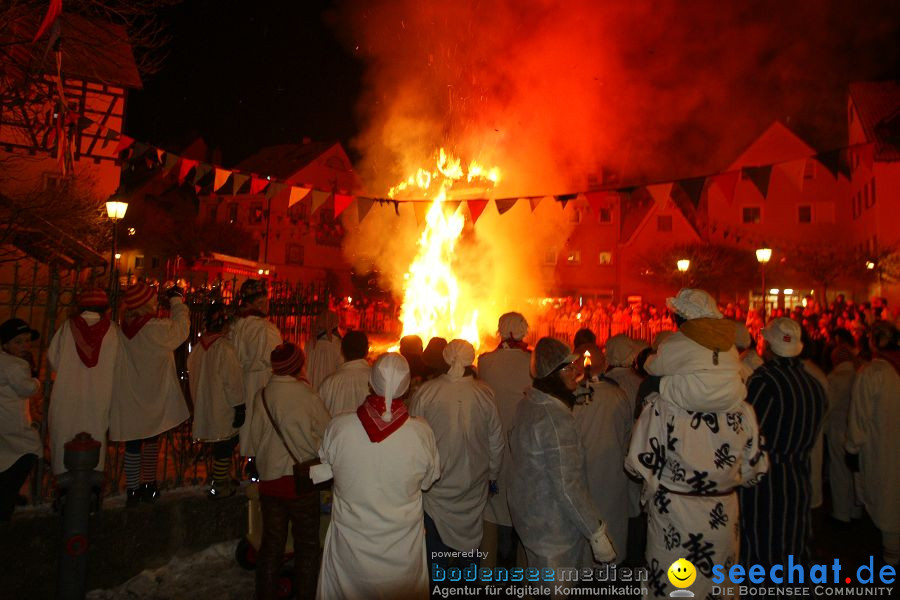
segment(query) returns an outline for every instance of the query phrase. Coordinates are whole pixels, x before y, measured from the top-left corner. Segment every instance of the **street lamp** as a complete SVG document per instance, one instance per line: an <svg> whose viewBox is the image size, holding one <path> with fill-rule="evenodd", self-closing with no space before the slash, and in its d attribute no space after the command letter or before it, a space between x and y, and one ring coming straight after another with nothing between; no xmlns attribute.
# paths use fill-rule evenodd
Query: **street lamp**
<svg viewBox="0 0 900 600"><path fill-rule="evenodd" d="M767 307L766 298L765 269L766 263L768 263L772 255L772 248L760 248L755 251L757 260L761 264L762 290L763 314L763 321L765 321Z"/></svg>
<svg viewBox="0 0 900 600"><path fill-rule="evenodd" d="M690 267L690 259L679 259L677 262L677 268L681 275L681 287L684 288L685 284L685 274Z"/></svg>
<svg viewBox="0 0 900 600"><path fill-rule="evenodd" d="M117 253L117 224L125 215L128 207L128 203L121 200L117 200L118 195L114 195L106 204L107 214L112 223L112 244L110 266L110 282L109 287L112 298L111 299L113 317L115 318L118 281L117 272L117 259L119 255Z"/></svg>

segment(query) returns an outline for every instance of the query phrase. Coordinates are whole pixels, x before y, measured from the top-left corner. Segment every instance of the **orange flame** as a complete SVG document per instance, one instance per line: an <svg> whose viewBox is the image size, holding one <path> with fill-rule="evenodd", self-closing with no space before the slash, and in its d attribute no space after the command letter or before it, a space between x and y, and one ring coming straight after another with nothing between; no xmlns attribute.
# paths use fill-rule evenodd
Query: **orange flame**
<svg viewBox="0 0 900 600"><path fill-rule="evenodd" d="M414 194L426 198L433 198L426 216L426 225L418 241L418 252L404 277L404 296L400 318L403 324L403 335L419 335L425 342L434 336L448 339L467 339L478 349L480 338L478 323L478 308L466 295L454 271L454 253L466 220L459 209L449 215L443 207L454 185L464 179L466 183L486 186L481 191L489 190L501 179L498 167L486 168L472 160L468 169L463 169L461 160L442 149L438 151L434 169L430 170L419 168L416 173L389 190L388 196L392 198L401 193ZM466 190L470 192L476 189L470 186Z"/></svg>

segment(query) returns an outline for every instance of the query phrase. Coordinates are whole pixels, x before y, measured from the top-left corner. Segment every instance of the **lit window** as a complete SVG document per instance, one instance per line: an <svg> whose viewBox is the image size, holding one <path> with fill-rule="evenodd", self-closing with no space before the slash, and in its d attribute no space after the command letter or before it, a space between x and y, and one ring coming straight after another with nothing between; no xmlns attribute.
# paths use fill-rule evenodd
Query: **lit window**
<svg viewBox="0 0 900 600"><path fill-rule="evenodd" d="M601 251L598 255L598 265L612 265L613 254L611 251Z"/></svg>
<svg viewBox="0 0 900 600"><path fill-rule="evenodd" d="M742 210L742 222L746 224L759 224L761 221L761 207L744 207Z"/></svg>
<svg viewBox="0 0 900 600"><path fill-rule="evenodd" d="M142 255L136 255L135 258L135 263L134 265L135 269L143 269L144 267L144 256Z"/></svg>
<svg viewBox="0 0 900 600"><path fill-rule="evenodd" d="M798 223L812 223L812 207L809 205L798 206Z"/></svg>
<svg viewBox="0 0 900 600"><path fill-rule="evenodd" d="M598 222L602 224L608 224L612 222L612 210L609 208L600 208L598 212Z"/></svg>
<svg viewBox="0 0 900 600"><path fill-rule="evenodd" d="M581 263L580 250L572 250L567 252L566 263L571 266L580 265Z"/></svg>

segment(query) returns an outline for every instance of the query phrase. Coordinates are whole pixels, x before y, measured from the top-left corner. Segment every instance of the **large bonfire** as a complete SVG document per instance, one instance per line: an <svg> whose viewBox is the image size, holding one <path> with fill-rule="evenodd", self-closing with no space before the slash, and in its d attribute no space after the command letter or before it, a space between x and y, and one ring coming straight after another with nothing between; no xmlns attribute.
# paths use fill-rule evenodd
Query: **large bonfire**
<svg viewBox="0 0 900 600"><path fill-rule="evenodd" d="M447 153L442 147L437 154L434 168L428 169L422 168L389 191L389 197L409 197L430 203L426 216L426 224L417 243L417 253L404 277L404 295L400 317L403 325L402 335L417 335L426 341L433 337L467 340L479 347L478 308L456 275L456 249L465 224L465 218L461 204L454 200L490 191L500 181L500 171L497 167L487 168L473 161L464 169L461 159ZM454 186L464 186L463 190L454 191Z"/></svg>

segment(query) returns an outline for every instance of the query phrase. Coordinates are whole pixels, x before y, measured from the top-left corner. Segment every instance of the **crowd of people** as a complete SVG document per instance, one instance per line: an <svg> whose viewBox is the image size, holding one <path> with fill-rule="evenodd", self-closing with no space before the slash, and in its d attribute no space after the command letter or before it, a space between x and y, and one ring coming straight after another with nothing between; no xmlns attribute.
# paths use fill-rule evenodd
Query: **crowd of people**
<svg viewBox="0 0 900 600"><path fill-rule="evenodd" d="M900 419L900 337L883 306L853 306L840 297L826 310L814 304L768 318L738 306L720 306L703 290L682 289L662 310L580 305L572 338L544 337L528 347L529 324L520 313L505 313L498 321L499 345L479 356L469 341L404 337L398 350L373 357L364 331L341 331L339 315L329 309L319 315L305 349L286 341L267 316L268 294L264 280L247 280L241 287L237 314L214 302L207 311L203 331L188 360L194 439L210 445L214 461L208 495L213 499L234 495L242 475L234 462L235 448L247 459L247 477L258 485L263 532L257 555L256 597L274 599L288 531L293 538L297 598L425 598L448 570L478 568L484 555L498 568L572 569L612 563L647 568L649 597L668 597L675 589L665 571L683 557L696 567L695 596L713 597L713 566L786 564L809 563L812 539L811 509L822 503L823 477L829 479L833 522L844 527L867 512L882 534L882 561L895 567L900 561L900 438L892 429ZM158 318L157 290L138 282L125 290L121 323L111 322L105 292L87 289L77 298L78 309L53 336L47 356L56 376L50 403L49 425L53 473L66 471L63 447L77 432L124 444L128 507L157 500L157 436L191 417L175 372L173 351L189 337L188 311L177 286L166 292L170 316ZM18 490L43 450L25 409L40 384L28 349L38 334L23 321L12 319L0 325L0 428L0 518L10 519ZM596 313L607 320L659 323L651 343L607 330L603 336L585 326ZM319 544L321 486L332 485L331 518L323 549Z"/></svg>

